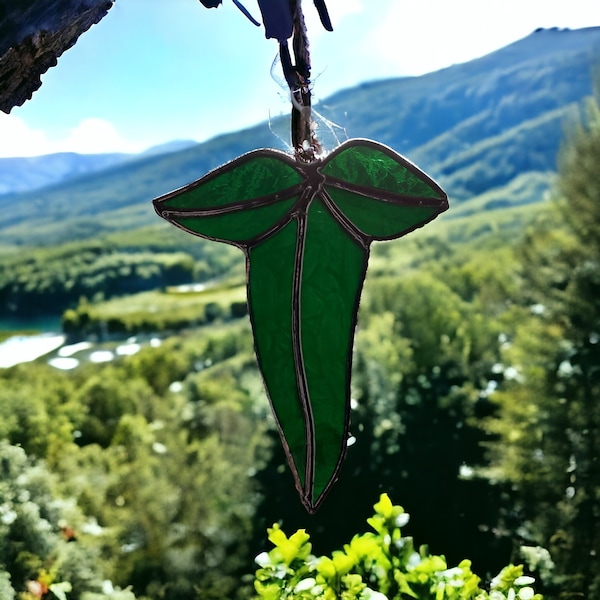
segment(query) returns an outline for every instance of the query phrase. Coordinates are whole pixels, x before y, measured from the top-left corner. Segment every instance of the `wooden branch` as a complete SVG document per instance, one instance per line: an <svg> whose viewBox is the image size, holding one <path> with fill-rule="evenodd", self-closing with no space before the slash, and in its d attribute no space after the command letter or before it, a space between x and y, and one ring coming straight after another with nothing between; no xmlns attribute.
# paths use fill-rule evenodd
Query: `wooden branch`
<svg viewBox="0 0 600 600"><path fill-rule="evenodd" d="M22 105L41 85L41 75L57 64L58 57L66 50L74 45L81 34L104 17L113 4L114 0L0 0L0 110L8 114L13 107Z"/></svg>

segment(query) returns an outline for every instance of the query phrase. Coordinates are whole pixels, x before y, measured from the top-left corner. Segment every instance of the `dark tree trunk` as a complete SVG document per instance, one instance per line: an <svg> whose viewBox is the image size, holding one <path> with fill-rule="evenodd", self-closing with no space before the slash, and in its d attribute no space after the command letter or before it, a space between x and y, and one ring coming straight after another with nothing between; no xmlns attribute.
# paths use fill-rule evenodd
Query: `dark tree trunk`
<svg viewBox="0 0 600 600"><path fill-rule="evenodd" d="M56 65L58 57L66 50L75 44L80 35L104 17L113 4L113 0L0 0L0 109L8 114L13 107L22 105L41 85L41 75L51 67Z"/></svg>

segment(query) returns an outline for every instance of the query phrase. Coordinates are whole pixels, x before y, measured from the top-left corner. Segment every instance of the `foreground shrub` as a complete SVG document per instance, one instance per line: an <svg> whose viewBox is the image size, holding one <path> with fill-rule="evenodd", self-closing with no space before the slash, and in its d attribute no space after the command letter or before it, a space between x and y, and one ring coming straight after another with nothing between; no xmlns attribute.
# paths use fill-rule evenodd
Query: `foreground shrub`
<svg viewBox="0 0 600 600"><path fill-rule="evenodd" d="M269 531L269 540L276 546L269 552L263 552L255 559L260 568L256 572L254 585L259 598L270 600L292 598L296 600L406 600L413 598L420 600L540 600L542 596L535 593L531 585L535 579L524 575L522 566L508 565L485 588L480 587L481 579L471 571L471 562L465 559L456 567L449 568L443 556L430 555L425 545L415 550L412 538L401 535L401 527L407 524L409 517L402 507L393 505L386 494L382 494L378 503L374 506L375 514L367 521L374 531L355 536L342 550L334 551L331 556L316 557L312 555L309 535L302 528L289 537L276 524Z"/></svg>

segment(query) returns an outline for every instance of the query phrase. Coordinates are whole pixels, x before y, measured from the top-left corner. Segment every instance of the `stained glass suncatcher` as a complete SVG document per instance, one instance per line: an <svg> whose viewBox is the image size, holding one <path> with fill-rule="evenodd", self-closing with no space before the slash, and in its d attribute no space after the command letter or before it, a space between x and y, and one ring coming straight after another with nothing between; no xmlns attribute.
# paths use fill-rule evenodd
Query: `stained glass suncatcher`
<svg viewBox="0 0 600 600"><path fill-rule="evenodd" d="M215 170L195 182L154 200L155 211L162 217L191 234L240 247L246 254L248 302L257 358L301 501L310 513L317 510L337 476L346 452L350 409L350 381L353 341L359 302L372 241L395 239L427 223L449 207L446 194L433 180L406 159L384 145L365 139L350 139L322 159L305 161L276 150L262 149L250 152Z"/></svg>

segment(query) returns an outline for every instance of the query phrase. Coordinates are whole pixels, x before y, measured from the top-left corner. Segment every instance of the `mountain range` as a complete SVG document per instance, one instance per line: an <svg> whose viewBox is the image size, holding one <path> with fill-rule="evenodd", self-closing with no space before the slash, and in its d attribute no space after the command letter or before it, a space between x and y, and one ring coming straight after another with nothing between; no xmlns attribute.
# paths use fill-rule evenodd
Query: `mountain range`
<svg viewBox="0 0 600 600"><path fill-rule="evenodd" d="M593 93L594 71L600 63L600 27L577 29L541 29L512 44L480 58L425 75L369 82L337 93L317 104L323 140L333 135L371 138L390 146L427 171L447 191L452 206L447 218L495 210L542 200L556 170L556 157L570 117L583 99ZM0 246L58 244L104 233L164 225L156 218L150 199L199 178L213 168L257 147L285 147L285 143L272 131L287 128L285 120L219 136L203 143L176 145L133 156L115 154L88 156L67 154L25 159L0 159Z"/></svg>
<svg viewBox="0 0 600 600"><path fill-rule="evenodd" d="M132 160L137 160L141 157L164 154L188 148L197 143L189 140L178 140L152 147L139 154L115 153L87 154L80 154L72 152L65 152L29 157L0 158L0 195L18 192L25 192L40 189L93 173L105 170L120 163Z"/></svg>

